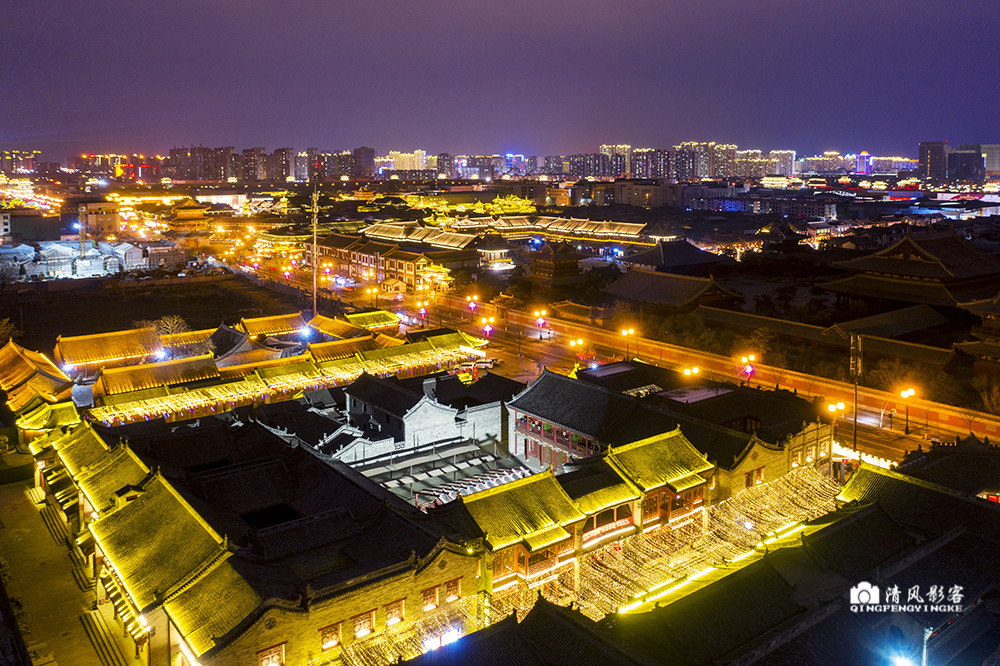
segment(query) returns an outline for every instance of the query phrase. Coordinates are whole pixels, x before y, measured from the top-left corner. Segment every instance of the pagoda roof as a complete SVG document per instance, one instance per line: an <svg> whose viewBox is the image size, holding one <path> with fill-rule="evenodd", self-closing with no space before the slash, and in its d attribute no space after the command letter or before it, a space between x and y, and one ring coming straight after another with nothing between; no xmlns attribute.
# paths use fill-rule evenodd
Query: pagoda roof
<svg viewBox="0 0 1000 666"><path fill-rule="evenodd" d="M875 273L915 279L926 279L947 281L995 276L1000 278L1000 259L979 250L953 233L949 232L917 236L909 233L894 244L869 255L835 263L835 267L857 272Z"/></svg>
<svg viewBox="0 0 1000 666"><path fill-rule="evenodd" d="M146 477L150 471L128 446L120 445L113 448L90 467L76 475L77 484L96 511L103 512L115 506L115 497L124 489L138 486Z"/></svg>
<svg viewBox="0 0 1000 666"><path fill-rule="evenodd" d="M604 293L617 298L644 302L676 308L691 306L707 295L735 298L735 294L723 288L712 277L704 278L668 273L633 267L622 276L603 289Z"/></svg>
<svg viewBox="0 0 1000 666"><path fill-rule="evenodd" d="M163 346L155 328L149 327L88 335L57 338L55 349L55 359L64 366L92 365L112 362L138 362L161 351Z"/></svg>
<svg viewBox="0 0 1000 666"><path fill-rule="evenodd" d="M252 337L260 335L267 336L281 335L298 332L306 327L306 322L298 312L290 314L253 318L241 320L241 324L246 333Z"/></svg>
<svg viewBox="0 0 1000 666"><path fill-rule="evenodd" d="M472 494L461 496L460 500L486 538L494 552L522 541L531 551L543 549L570 537L566 527L585 518L557 481L551 470L516 480Z"/></svg>
<svg viewBox="0 0 1000 666"><path fill-rule="evenodd" d="M724 255L718 255L701 249L685 239L668 241L658 241L655 247L641 252L624 257L619 260L621 264L651 266L656 268L669 269L681 267L711 265L725 263L733 263L732 259Z"/></svg>
<svg viewBox="0 0 1000 666"><path fill-rule="evenodd" d="M958 304L962 309L977 315L983 318L993 318L1000 317L1000 292L994 296Z"/></svg>
<svg viewBox="0 0 1000 666"><path fill-rule="evenodd" d="M574 462L571 470L556 476L556 479L582 512L592 515L640 497L642 491L603 457L593 457Z"/></svg>
<svg viewBox="0 0 1000 666"><path fill-rule="evenodd" d="M98 463L108 452L110 448L99 434L87 423L63 431L56 431L44 440L32 445L35 450L39 450L43 447L52 446L60 460L71 476L75 477L87 468Z"/></svg>
<svg viewBox="0 0 1000 666"><path fill-rule="evenodd" d="M956 307L961 303L985 297L994 293L996 289L996 282L992 280L985 280L969 283L941 282L875 275L864 273L856 273L845 277L820 284L821 288L840 293L902 302L917 303L940 307Z"/></svg>
<svg viewBox="0 0 1000 666"><path fill-rule="evenodd" d="M637 399L554 373L546 369L529 387L516 396L509 404L509 408L531 415L572 431L594 438L602 443L626 443L672 430L676 427L676 421L671 417L642 406Z"/></svg>
<svg viewBox="0 0 1000 666"><path fill-rule="evenodd" d="M824 333L838 332L844 334L854 333L892 338L903 336L911 333L947 323L948 319L926 304L921 304L840 323L826 329Z"/></svg>
<svg viewBox="0 0 1000 666"><path fill-rule="evenodd" d="M346 320L337 318L332 318L321 315L316 315L307 323L310 327L326 335L339 339L345 339L369 335L366 328L353 324Z"/></svg>
<svg viewBox="0 0 1000 666"><path fill-rule="evenodd" d="M164 347L173 348L206 342L210 339L217 329L204 329L195 331L187 331L179 333L160 335L160 339Z"/></svg>
<svg viewBox="0 0 1000 666"><path fill-rule="evenodd" d="M165 610L184 636L187 643L199 657L217 645L221 637L227 635L260 606L262 599L228 561L224 560L215 564L197 576L195 580L165 602Z"/></svg>
<svg viewBox="0 0 1000 666"><path fill-rule="evenodd" d="M703 483L706 479L701 475L712 470L714 466L691 443L678 428L673 431L620 446L609 446L605 458L608 463L645 492L668 486L673 492L680 492Z"/></svg>
<svg viewBox="0 0 1000 666"><path fill-rule="evenodd" d="M142 485L136 498L103 515L89 526L101 549L123 581L138 611L142 612L228 554L221 538L160 474L154 474Z"/></svg>
<svg viewBox="0 0 1000 666"><path fill-rule="evenodd" d="M366 337L357 337L329 342L317 343L309 343L309 350L313 357L318 363L350 357L359 352L372 350L378 348L375 339L363 328Z"/></svg>
<svg viewBox="0 0 1000 666"><path fill-rule="evenodd" d="M218 378L220 374L211 353L198 356L121 368L105 368L100 371L94 385L94 396L100 397L160 387L201 381Z"/></svg>
<svg viewBox="0 0 1000 666"><path fill-rule="evenodd" d="M81 423L81 417L75 405L72 401L67 400L62 402L54 403L43 402L21 414L16 422L18 428L24 430L46 430L67 425L75 425Z"/></svg>
<svg viewBox="0 0 1000 666"><path fill-rule="evenodd" d="M377 310L373 311L349 314L345 316L349 323L368 329L394 326L398 325L400 320L398 316L392 313L382 310Z"/></svg>
<svg viewBox="0 0 1000 666"><path fill-rule="evenodd" d="M401 418L423 398L423 393L417 393L406 388L396 379L386 379L375 377L363 372L356 380L344 388L344 392L351 397L379 408L388 413Z"/></svg>
<svg viewBox="0 0 1000 666"><path fill-rule="evenodd" d="M7 406L15 413L26 407L36 395L48 403L53 403L68 399L72 389L72 380L43 354L26 349L9 340L0 350L0 387L7 395Z"/></svg>

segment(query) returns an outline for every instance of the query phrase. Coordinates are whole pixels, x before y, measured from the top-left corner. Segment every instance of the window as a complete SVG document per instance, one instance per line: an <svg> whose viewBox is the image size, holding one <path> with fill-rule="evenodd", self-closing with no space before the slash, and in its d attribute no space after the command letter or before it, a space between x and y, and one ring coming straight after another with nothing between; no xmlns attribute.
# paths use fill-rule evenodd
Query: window
<svg viewBox="0 0 1000 666"><path fill-rule="evenodd" d="M257 652L259 666L283 666L284 662L284 643Z"/></svg>
<svg viewBox="0 0 1000 666"><path fill-rule="evenodd" d="M708 487L710 490L716 488L716 475L713 473L710 478L709 481Z"/></svg>
<svg viewBox="0 0 1000 666"><path fill-rule="evenodd" d="M340 645L342 639L341 632L342 622L335 623L320 630L321 636L321 646L324 651L331 649Z"/></svg>
<svg viewBox="0 0 1000 666"><path fill-rule="evenodd" d="M404 600L399 600L386 605L385 604L386 622L386 626L391 626L403 621L404 617Z"/></svg>
<svg viewBox="0 0 1000 666"><path fill-rule="evenodd" d="M545 550L530 554L528 558L528 566L530 567L546 561L555 555L555 552L549 549L543 549Z"/></svg>
<svg viewBox="0 0 1000 666"><path fill-rule="evenodd" d="M438 604L438 587L433 587L423 591L422 595L423 601L423 610L427 611L436 608Z"/></svg>
<svg viewBox="0 0 1000 666"><path fill-rule="evenodd" d="M648 520L656 515L658 508L658 501L657 496L653 495L643 499L642 506L642 514L644 520Z"/></svg>
<svg viewBox="0 0 1000 666"><path fill-rule="evenodd" d="M445 584L446 594L446 601L453 601L458 599L460 595L459 580L461 579L454 579L456 580L449 581Z"/></svg>
<svg viewBox="0 0 1000 666"><path fill-rule="evenodd" d="M797 467L802 465L802 455L803 453L801 448L793 450L792 455L792 467Z"/></svg>
<svg viewBox="0 0 1000 666"><path fill-rule="evenodd" d="M816 449L815 445L810 445L806 451L806 463L811 463L815 460L816 456Z"/></svg>
<svg viewBox="0 0 1000 666"><path fill-rule="evenodd" d="M374 628L374 617L375 611L372 610L352 618L353 622L354 638L360 638L373 632Z"/></svg>
<svg viewBox="0 0 1000 666"><path fill-rule="evenodd" d="M820 458L827 457L829 444L827 440L820 440L819 449L819 454Z"/></svg>
<svg viewBox="0 0 1000 666"><path fill-rule="evenodd" d="M763 469L765 468L761 467L745 473L746 487L750 487L757 484L763 483Z"/></svg>

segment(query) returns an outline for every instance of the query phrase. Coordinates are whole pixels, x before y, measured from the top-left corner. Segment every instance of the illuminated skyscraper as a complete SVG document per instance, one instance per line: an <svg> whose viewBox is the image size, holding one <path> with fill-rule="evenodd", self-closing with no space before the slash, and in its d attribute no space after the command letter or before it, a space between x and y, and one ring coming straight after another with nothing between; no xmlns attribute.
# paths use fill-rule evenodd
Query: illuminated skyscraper
<svg viewBox="0 0 1000 666"><path fill-rule="evenodd" d="M623 144L615 145L601 145L599 151L600 154L607 156L609 165L613 167L611 172L606 174L607 175L618 177L632 174L631 158L633 150L631 145ZM623 160L614 160L614 156L622 156ZM613 165L619 165L617 174Z"/></svg>
<svg viewBox="0 0 1000 666"><path fill-rule="evenodd" d="M365 146L354 149L355 167L355 177L359 178L368 179L374 178L375 174L375 152L373 148Z"/></svg>
<svg viewBox="0 0 1000 666"><path fill-rule="evenodd" d="M983 154L984 160L985 175L989 178L994 178L1000 175L1000 144L982 144L981 149Z"/></svg>
<svg viewBox="0 0 1000 666"><path fill-rule="evenodd" d="M713 177L720 178L730 178L736 175L736 163L737 146L734 144L715 144L713 151Z"/></svg>
<svg viewBox="0 0 1000 666"><path fill-rule="evenodd" d="M947 141L927 141L918 143L918 159L919 163L918 174L920 178L932 180L944 180L947 175Z"/></svg>
<svg viewBox="0 0 1000 666"><path fill-rule="evenodd" d="M437 162L436 169L438 174L447 178L455 178L455 160L454 155L447 153L441 153L437 155Z"/></svg>
<svg viewBox="0 0 1000 666"><path fill-rule="evenodd" d="M768 158L774 161L774 166L773 173L790 177L795 176L796 152L793 150L771 150L768 155Z"/></svg>
<svg viewBox="0 0 1000 666"><path fill-rule="evenodd" d="M246 148L242 152L242 167L240 176L240 180L246 182L263 181L268 179L268 155L263 147Z"/></svg>
<svg viewBox="0 0 1000 666"><path fill-rule="evenodd" d="M689 180L713 177L714 169L714 152L715 142L684 142L674 148L678 153L678 180ZM692 161L691 167L693 171L690 175L686 174L684 178L681 177L681 151L689 154ZM684 164L684 170L688 170L688 165Z"/></svg>
<svg viewBox="0 0 1000 666"><path fill-rule="evenodd" d="M272 154L270 161L271 172L270 177L274 180L286 181L289 177L294 178L295 152L293 148L287 147L275 149Z"/></svg>

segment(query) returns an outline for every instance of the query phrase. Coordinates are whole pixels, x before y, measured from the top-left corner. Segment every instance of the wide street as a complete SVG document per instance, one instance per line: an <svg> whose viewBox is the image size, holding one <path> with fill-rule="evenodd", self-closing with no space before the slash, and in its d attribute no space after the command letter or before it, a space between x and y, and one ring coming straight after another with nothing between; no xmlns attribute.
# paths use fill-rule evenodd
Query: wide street
<svg viewBox="0 0 1000 666"><path fill-rule="evenodd" d="M523 382L531 381L546 368L564 374L572 370L577 361L578 348L571 347L569 337L554 332L547 326L516 326L494 321L487 336L479 311L450 308L443 302L431 300L422 319L416 296L407 293L400 302L393 294L366 292L367 285L360 283L354 290L337 289L335 293L344 303L359 307L378 307L399 313L425 325L403 325L403 331L442 327L460 330L489 339L488 355L501 361L493 371ZM899 461L905 452L921 446L926 449L934 437L948 442L966 433L930 428L914 413L909 420L909 434L904 433L904 414L883 414L861 410L858 415L857 450L891 461ZM287 279L276 271L261 268L260 275L310 292L312 285L311 273L291 270ZM849 403L839 415L835 439L847 448L854 448L854 423ZM626 348L611 349L602 347L593 348L584 341L584 349L604 360L625 358ZM658 365L658 359L640 357L643 361ZM637 357L631 351L629 357Z"/></svg>

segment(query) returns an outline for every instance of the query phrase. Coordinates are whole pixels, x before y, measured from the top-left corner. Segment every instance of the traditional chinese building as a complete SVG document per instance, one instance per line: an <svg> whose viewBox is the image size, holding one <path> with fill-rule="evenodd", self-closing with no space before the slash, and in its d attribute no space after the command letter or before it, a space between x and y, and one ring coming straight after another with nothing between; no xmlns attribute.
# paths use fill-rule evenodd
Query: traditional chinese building
<svg viewBox="0 0 1000 666"><path fill-rule="evenodd" d="M951 232L922 235L907 234L904 238L888 247L868 255L836 263L835 267L850 271L850 275L821 285L825 288L849 298L877 299L907 303L922 303L934 306L956 307L961 303L994 296L1000 279L1000 259L981 251Z"/></svg>
<svg viewBox="0 0 1000 666"><path fill-rule="evenodd" d="M616 363L578 372L578 380L547 371L508 405L511 416L511 453L536 470L551 465L557 470L580 464L581 460L612 446L659 435L679 427L691 444L718 467L707 499L722 500L740 490L785 475L789 470L806 465L829 470L833 427L820 419L815 404L782 391L766 391L721 383L696 382L677 373L641 363Z"/></svg>
<svg viewBox="0 0 1000 666"><path fill-rule="evenodd" d="M660 272L641 268L633 268L602 290L612 298L623 300L654 313L670 314L690 310L700 305L727 305L736 301L736 295L720 286L711 276L706 278Z"/></svg>
<svg viewBox="0 0 1000 666"><path fill-rule="evenodd" d="M114 433L99 433L88 425L56 432L34 443L41 488L53 499L53 517L67 525L81 580L94 586L94 610L84 614L88 626L108 625L132 642L135 656L152 665L287 664L338 658L342 650L373 651L385 663L413 653L410 642L422 647L449 632L466 633L483 623L486 587L478 544L444 540L426 516L344 466L327 462L302 447L291 447L259 425L230 425L217 421L197 428L131 430L129 444L118 443ZM381 642L391 629L390 643Z"/></svg>
<svg viewBox="0 0 1000 666"><path fill-rule="evenodd" d="M557 242L548 242L532 254L533 279L542 285L553 286L564 286L578 283L581 279L579 264L582 256L565 243Z"/></svg>

